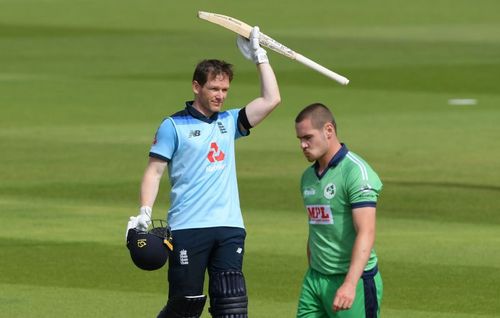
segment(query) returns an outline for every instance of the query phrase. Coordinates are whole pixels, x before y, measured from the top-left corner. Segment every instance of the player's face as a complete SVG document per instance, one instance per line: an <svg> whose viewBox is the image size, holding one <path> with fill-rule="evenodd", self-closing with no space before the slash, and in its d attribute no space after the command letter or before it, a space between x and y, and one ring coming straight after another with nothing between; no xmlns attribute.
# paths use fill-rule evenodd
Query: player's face
<svg viewBox="0 0 500 318"><path fill-rule="evenodd" d="M324 129L318 129L313 126L310 118L306 118L300 122L295 124L297 138L298 138L300 142L300 146L306 159L310 162L318 160L327 154L329 148L329 144Z"/></svg>
<svg viewBox="0 0 500 318"><path fill-rule="evenodd" d="M213 77L209 78L206 83L202 86L195 81L193 83L193 89L195 96L194 107L203 114L208 117L212 116L216 112L220 112L222 108L224 102L227 96L230 84L228 76L224 74L220 74Z"/></svg>

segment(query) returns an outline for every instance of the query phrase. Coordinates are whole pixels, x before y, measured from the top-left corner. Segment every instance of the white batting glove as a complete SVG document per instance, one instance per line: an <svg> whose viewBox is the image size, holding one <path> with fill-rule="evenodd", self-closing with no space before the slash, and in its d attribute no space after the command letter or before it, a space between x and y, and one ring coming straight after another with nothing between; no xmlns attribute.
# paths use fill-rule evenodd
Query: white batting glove
<svg viewBox="0 0 500 318"><path fill-rule="evenodd" d="M140 212L138 216L136 217L137 221L136 229L143 231L146 231L151 223L152 211L151 207L145 206L144 206L140 208Z"/></svg>
<svg viewBox="0 0 500 318"><path fill-rule="evenodd" d="M130 229L133 229L137 227L137 217L135 217L131 216L128 222L125 237L127 242L128 233Z"/></svg>
<svg viewBox="0 0 500 318"><path fill-rule="evenodd" d="M239 35L238 34L237 41L237 45L243 56L248 59L252 61L256 64L269 63L266 50L261 47L259 43L260 31L258 26L254 26L251 31L249 39L247 39Z"/></svg>

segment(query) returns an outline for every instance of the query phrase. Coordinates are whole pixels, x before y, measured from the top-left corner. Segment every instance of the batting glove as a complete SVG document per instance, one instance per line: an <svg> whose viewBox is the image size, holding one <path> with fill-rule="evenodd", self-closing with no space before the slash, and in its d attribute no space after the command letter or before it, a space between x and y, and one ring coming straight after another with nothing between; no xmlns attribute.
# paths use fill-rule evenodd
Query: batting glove
<svg viewBox="0 0 500 318"><path fill-rule="evenodd" d="M140 208L140 214L136 217L137 221L136 229L143 231L146 231L151 223L152 210L151 207L145 206L144 206Z"/></svg>
<svg viewBox="0 0 500 318"><path fill-rule="evenodd" d="M137 226L137 217L135 217L131 216L128 222L125 237L127 242L128 233L130 229L135 229Z"/></svg>
<svg viewBox="0 0 500 318"><path fill-rule="evenodd" d="M253 61L256 64L269 63L266 50L261 47L259 43L260 31L258 26L254 26L251 31L249 39L246 39L245 37L238 35L237 40L237 45L243 56L249 60Z"/></svg>

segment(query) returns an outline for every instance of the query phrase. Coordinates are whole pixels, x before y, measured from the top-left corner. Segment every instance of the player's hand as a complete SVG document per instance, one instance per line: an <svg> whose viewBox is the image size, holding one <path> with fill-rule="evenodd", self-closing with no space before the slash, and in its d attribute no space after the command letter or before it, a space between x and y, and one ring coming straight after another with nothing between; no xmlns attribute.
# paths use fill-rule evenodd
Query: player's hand
<svg viewBox="0 0 500 318"><path fill-rule="evenodd" d="M252 61L256 64L269 63L266 50L261 47L259 43L260 31L258 26L254 26L251 31L249 39L247 39L239 35L238 34L237 41L237 45L243 56L248 59Z"/></svg>
<svg viewBox="0 0 500 318"><path fill-rule="evenodd" d="M130 229L133 229L137 227L137 217L131 216L129 219L126 230L126 233L125 236L127 242L128 233Z"/></svg>
<svg viewBox="0 0 500 318"><path fill-rule="evenodd" d="M355 298L356 286L349 283L344 282L339 288L336 293L332 304L332 308L335 312L343 310L347 310L351 308Z"/></svg>
<svg viewBox="0 0 500 318"><path fill-rule="evenodd" d="M151 207L145 206L144 206L140 208L140 212L138 216L136 217L137 221L136 229L143 231L146 231L151 223L152 211Z"/></svg>

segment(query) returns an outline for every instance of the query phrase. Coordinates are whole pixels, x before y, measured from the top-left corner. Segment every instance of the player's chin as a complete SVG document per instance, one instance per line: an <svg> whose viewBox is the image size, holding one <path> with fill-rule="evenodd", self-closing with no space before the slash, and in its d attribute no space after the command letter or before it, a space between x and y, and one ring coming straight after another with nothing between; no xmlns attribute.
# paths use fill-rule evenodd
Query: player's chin
<svg viewBox="0 0 500 318"><path fill-rule="evenodd" d="M223 103L221 102L219 103L211 103L211 110L214 112L218 112L222 109Z"/></svg>
<svg viewBox="0 0 500 318"><path fill-rule="evenodd" d="M310 162L312 162L316 160L316 159L311 153L307 152L303 152L304 155L306 159Z"/></svg>

